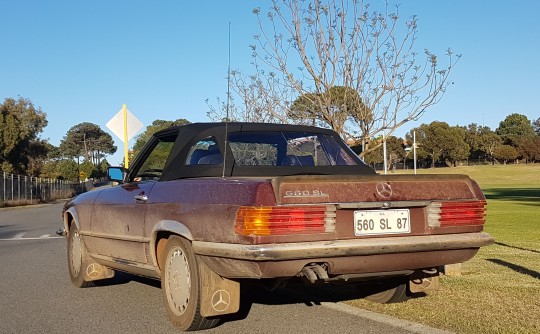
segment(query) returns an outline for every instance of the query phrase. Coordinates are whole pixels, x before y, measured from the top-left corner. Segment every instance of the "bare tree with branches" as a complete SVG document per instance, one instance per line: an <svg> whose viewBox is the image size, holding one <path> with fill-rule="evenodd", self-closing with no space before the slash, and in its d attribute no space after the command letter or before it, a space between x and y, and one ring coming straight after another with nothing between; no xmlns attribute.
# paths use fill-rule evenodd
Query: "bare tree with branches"
<svg viewBox="0 0 540 334"><path fill-rule="evenodd" d="M449 83L449 74L460 57L448 49L446 53L447 64L440 68L437 56L425 49L423 58L414 48L417 34L417 18L413 16L402 24L398 6L392 7L386 2L382 11L371 11L369 4L362 0L317 0L313 1L293 0L272 0L272 6L265 16L259 7L253 11L258 18L260 34L255 36L256 43L252 46L255 74L247 76L238 71L233 74L232 89L243 101L241 120L268 120L282 122L311 122L330 127L346 139L353 138L367 142L383 130L388 137L408 121L416 120L431 106L439 102L443 96ZM301 98L306 117L311 119L293 117L296 113L290 109ZM351 96L337 98L331 95L335 86L346 87L339 94L350 92ZM336 106L335 101L349 101L344 105ZM362 155L378 147L374 146L363 151ZM306 108L306 100L312 107Z"/></svg>
<svg viewBox="0 0 540 334"><path fill-rule="evenodd" d="M229 97L229 103L225 100L217 98L217 106L213 105L207 98L206 102L209 108L206 116L215 121L221 121L227 118L233 121L262 122L279 123L306 123L300 119L291 119L287 113L294 98L294 92L289 89L283 89L284 85L284 80L275 72L267 72L259 68L256 62L252 62L255 68L255 74L247 75L238 70L231 71L230 76L230 82L233 93Z"/></svg>

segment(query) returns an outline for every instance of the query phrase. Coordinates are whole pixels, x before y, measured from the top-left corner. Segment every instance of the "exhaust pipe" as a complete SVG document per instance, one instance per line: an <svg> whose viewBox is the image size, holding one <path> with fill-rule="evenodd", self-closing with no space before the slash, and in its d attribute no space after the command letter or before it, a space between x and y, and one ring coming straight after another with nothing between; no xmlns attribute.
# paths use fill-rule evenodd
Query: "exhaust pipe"
<svg viewBox="0 0 540 334"><path fill-rule="evenodd" d="M327 281L329 278L328 273L326 267L326 265L321 265L316 263L312 263L310 264L305 266L302 270L299 276L313 284L314 283L316 283L320 281Z"/></svg>

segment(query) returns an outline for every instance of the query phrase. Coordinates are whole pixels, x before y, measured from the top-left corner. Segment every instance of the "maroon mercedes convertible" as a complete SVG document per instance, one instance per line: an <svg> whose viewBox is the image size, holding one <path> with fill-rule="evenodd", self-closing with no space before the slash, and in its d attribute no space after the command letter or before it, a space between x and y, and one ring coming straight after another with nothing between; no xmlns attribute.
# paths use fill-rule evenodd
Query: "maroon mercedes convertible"
<svg viewBox="0 0 540 334"><path fill-rule="evenodd" d="M494 241L484 230L486 200L477 183L464 175L379 175L361 161L334 131L308 126L244 123L197 123L167 129L154 134L127 170L120 167L109 168L110 179L119 185L94 190L77 196L66 204L63 213L64 230L67 237L69 276L76 287L86 287L99 280L113 277L117 270L160 280L167 312L171 321L182 330L196 330L214 327L223 315L238 312L240 304L240 285L246 282L283 282L289 280L303 280L307 284L377 282L384 288L367 297L378 302L397 302L405 300L409 294L437 286L440 266L468 261L484 246Z"/></svg>

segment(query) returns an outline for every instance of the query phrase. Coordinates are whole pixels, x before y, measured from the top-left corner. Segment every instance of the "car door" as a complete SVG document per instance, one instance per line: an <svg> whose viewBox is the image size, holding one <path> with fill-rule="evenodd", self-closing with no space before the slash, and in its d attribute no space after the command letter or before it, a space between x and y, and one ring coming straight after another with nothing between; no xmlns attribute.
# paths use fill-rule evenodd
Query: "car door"
<svg viewBox="0 0 540 334"><path fill-rule="evenodd" d="M133 263L144 264L150 261L148 249L149 236L145 235L144 222L150 195L153 187L159 180L169 154L174 143L174 136L154 139L154 143L142 153L144 158L138 160L125 183L102 191L95 201L92 217L91 230L94 251L98 254L107 258L111 258L116 261L120 260L127 264Z"/></svg>
<svg viewBox="0 0 540 334"><path fill-rule="evenodd" d="M100 255L134 262L143 263L147 262L145 249L144 222L144 218L146 210L146 205L144 199L151 190L156 181L149 180L140 182L130 182L102 191L96 200L92 216L91 231L95 251Z"/></svg>

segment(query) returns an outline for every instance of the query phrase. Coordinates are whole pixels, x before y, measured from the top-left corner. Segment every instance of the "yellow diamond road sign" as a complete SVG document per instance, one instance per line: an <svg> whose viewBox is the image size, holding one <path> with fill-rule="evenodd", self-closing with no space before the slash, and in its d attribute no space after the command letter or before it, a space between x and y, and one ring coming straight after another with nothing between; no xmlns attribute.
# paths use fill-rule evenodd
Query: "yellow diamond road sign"
<svg viewBox="0 0 540 334"><path fill-rule="evenodd" d="M123 143L124 141L124 124L123 113L121 109L106 125ZM132 113L127 110L127 127L128 141L133 138L136 133L142 129L143 123L135 117Z"/></svg>

